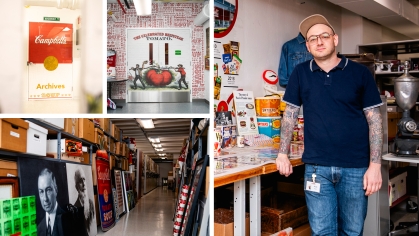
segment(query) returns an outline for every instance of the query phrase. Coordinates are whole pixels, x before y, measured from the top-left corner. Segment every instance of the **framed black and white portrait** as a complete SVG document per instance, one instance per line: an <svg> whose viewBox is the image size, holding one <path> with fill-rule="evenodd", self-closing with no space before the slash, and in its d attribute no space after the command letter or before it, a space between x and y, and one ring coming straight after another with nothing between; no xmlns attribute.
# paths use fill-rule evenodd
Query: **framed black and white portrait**
<svg viewBox="0 0 419 236"><path fill-rule="evenodd" d="M67 173L67 177L69 197L69 203L70 203L77 207L84 207L84 215L85 219L86 229L89 235L97 235L96 216L94 201L94 193L92 175L92 171L91 166L78 164L66 163Z"/></svg>

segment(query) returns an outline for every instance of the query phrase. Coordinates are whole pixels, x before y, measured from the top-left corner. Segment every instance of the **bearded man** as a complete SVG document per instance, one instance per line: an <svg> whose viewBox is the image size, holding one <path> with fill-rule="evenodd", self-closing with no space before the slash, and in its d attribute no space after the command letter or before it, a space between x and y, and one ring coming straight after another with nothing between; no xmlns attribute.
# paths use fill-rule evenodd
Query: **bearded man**
<svg viewBox="0 0 419 236"><path fill-rule="evenodd" d="M94 222L93 222L95 218L94 211L94 205L92 200L88 197L86 185L86 177L84 171L81 169L77 169L75 172L74 181L75 179L75 187L78 193L78 198L74 205L74 206L79 207L84 207L84 213L85 219L86 229L89 235L91 234L91 230L92 224L95 228Z"/></svg>

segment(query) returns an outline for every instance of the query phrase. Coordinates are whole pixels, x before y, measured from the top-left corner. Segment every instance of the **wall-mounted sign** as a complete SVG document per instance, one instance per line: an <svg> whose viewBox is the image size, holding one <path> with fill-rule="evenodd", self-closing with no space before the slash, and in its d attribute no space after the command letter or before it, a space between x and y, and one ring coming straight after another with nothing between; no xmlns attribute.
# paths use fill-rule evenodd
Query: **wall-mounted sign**
<svg viewBox="0 0 419 236"><path fill-rule="evenodd" d="M43 17L44 21L60 21L60 17Z"/></svg>
<svg viewBox="0 0 419 236"><path fill-rule="evenodd" d="M239 135L259 134L258 130L254 99L252 91L233 91L234 99L234 104L236 112L237 124L237 128Z"/></svg>
<svg viewBox="0 0 419 236"><path fill-rule="evenodd" d="M61 23L29 22L29 47L28 62L32 63L28 68L29 72L28 77L29 82L28 97L29 100L65 98L72 98L73 59L73 24Z"/></svg>

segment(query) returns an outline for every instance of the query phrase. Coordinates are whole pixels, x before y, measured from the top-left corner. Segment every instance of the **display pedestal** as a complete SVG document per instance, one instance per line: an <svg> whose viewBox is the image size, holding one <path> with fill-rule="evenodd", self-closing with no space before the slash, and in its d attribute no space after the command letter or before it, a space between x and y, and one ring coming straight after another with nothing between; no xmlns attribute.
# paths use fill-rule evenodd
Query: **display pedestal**
<svg viewBox="0 0 419 236"><path fill-rule="evenodd" d="M183 90L185 89L179 90L142 90L136 89L138 90L127 89L127 93L126 100L128 102L180 102L191 102L191 90Z"/></svg>

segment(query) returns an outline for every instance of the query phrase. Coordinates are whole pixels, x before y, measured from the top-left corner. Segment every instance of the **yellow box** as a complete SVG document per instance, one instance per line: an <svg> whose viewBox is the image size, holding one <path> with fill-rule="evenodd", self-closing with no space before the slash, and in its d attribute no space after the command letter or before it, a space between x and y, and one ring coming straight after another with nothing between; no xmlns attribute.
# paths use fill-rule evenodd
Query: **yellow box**
<svg viewBox="0 0 419 236"><path fill-rule="evenodd" d="M0 120L0 148L5 150L25 153L27 146L27 131L30 125L22 119L16 118L5 118Z"/></svg>

